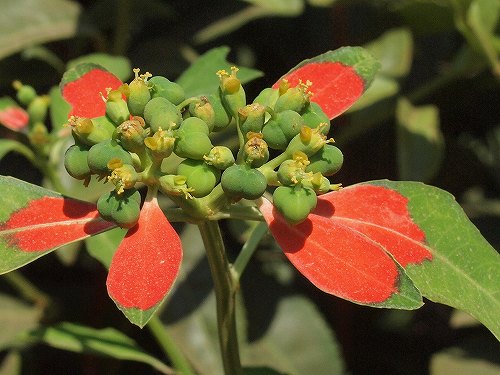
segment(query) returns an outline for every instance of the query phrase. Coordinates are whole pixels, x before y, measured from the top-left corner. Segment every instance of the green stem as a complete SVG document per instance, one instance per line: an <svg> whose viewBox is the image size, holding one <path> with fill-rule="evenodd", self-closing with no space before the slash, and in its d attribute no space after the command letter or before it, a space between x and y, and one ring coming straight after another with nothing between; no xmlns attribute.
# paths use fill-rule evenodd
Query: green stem
<svg viewBox="0 0 500 375"><path fill-rule="evenodd" d="M254 229L246 242L243 246L240 253L236 259L233 265L232 269L236 279L240 280L241 276L245 269L258 246L263 237L268 231L268 227L266 222L260 222Z"/></svg>
<svg viewBox="0 0 500 375"><path fill-rule="evenodd" d="M241 375L242 371L239 354L236 326L235 307L235 298L238 287L238 283L233 276L226 254L219 226L216 221L204 221L198 225L206 251L209 264L213 280L217 307L217 316L219 339L224 370L226 375Z"/></svg>
<svg viewBox="0 0 500 375"><path fill-rule="evenodd" d="M190 364L179 349L168 333L166 328L157 315L154 315L147 324L147 327L158 343L168 358L171 360L174 367L180 374L187 375L196 375Z"/></svg>
<svg viewBox="0 0 500 375"><path fill-rule="evenodd" d="M37 306L44 309L50 304L50 298L44 293L37 288L27 279L18 271L13 271L6 274L2 275L5 281L9 283L13 288L15 288L20 295L27 300L33 302Z"/></svg>

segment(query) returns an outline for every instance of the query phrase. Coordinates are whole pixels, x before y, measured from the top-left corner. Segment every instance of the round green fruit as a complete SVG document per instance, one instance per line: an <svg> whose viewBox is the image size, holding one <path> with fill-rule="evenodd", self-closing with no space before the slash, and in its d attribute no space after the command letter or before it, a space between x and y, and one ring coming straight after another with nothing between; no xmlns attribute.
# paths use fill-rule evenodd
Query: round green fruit
<svg viewBox="0 0 500 375"><path fill-rule="evenodd" d="M219 181L221 174L220 170L200 160L186 159L180 163L177 170L177 175L182 175L186 177L186 186L194 190L190 193L195 197L202 197L208 195Z"/></svg>
<svg viewBox="0 0 500 375"><path fill-rule="evenodd" d="M343 164L343 155L340 149L335 146L327 144L316 153L309 158L310 164L306 168L306 172L312 172L314 173L319 172L325 176L330 176L338 172L341 168Z"/></svg>
<svg viewBox="0 0 500 375"><path fill-rule="evenodd" d="M110 171L108 167L108 162L113 159L117 159L121 160L123 164L128 164L133 165L133 160L131 154L123 149L115 140L106 140L95 145L90 148L87 157L87 162L90 169L93 173L100 175L108 175Z"/></svg>
<svg viewBox="0 0 500 375"><path fill-rule="evenodd" d="M252 169L246 165L232 165L223 172L221 179L221 186L225 193L235 200L242 198L252 200L261 197L267 187L267 181L264 175L256 169Z"/></svg>
<svg viewBox="0 0 500 375"><path fill-rule="evenodd" d="M293 187L289 186L280 186L273 192L273 201L274 205L278 210L290 224L295 225L304 221L317 203L317 197L315 193L312 189L301 186L297 186Z"/></svg>
<svg viewBox="0 0 500 375"><path fill-rule="evenodd" d="M89 152L87 148L81 145L76 144L69 147L65 153L64 164L65 168L69 175L76 179L82 180L90 176L91 172L87 162L87 157Z"/></svg>

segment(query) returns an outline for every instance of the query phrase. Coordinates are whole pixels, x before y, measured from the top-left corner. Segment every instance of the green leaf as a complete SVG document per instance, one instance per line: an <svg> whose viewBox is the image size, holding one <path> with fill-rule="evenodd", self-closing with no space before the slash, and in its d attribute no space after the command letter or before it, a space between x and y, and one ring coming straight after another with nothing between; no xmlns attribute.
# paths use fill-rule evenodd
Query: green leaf
<svg viewBox="0 0 500 375"><path fill-rule="evenodd" d="M434 177L439 170L444 156L444 138L440 129L439 109L435 106L431 105L415 107L407 100L403 98L398 101L396 112L396 117L398 125L397 137L398 163L399 177L403 180L429 181Z"/></svg>
<svg viewBox="0 0 500 375"><path fill-rule="evenodd" d="M42 1L34 0L2 0L2 11L0 15L0 59L20 51L29 46L72 37L76 34L80 13L80 7L76 2L64 0L46 0Z"/></svg>
<svg viewBox="0 0 500 375"><path fill-rule="evenodd" d="M296 16L301 14L304 8L304 0L243 0L252 4L263 8L269 10L270 14L286 16Z"/></svg>
<svg viewBox="0 0 500 375"><path fill-rule="evenodd" d="M317 7L329 7L333 5L334 3L338 1L339 0L308 0L306 1L310 4L309 5Z"/></svg>
<svg viewBox="0 0 500 375"><path fill-rule="evenodd" d="M107 222L100 218L94 204L64 197L59 194L35 185L10 177L0 176L0 205L2 209L0 213L0 250L2 254L0 261L0 273L5 273L18 268L66 244L71 243L112 228L114 224Z"/></svg>
<svg viewBox="0 0 500 375"><path fill-rule="evenodd" d="M86 353L115 358L121 360L127 360L139 362L147 364L162 373L169 374L173 371L162 362L140 348L134 340L113 328L96 329L82 325L65 322L53 326L43 327L33 331L29 334L28 339L35 342L40 342L59 349L80 353Z"/></svg>
<svg viewBox="0 0 500 375"><path fill-rule="evenodd" d="M355 103L348 111L353 112L370 106L379 101L393 96L397 94L399 90L399 85L397 80L382 75L378 75L373 81L370 86L362 96Z"/></svg>
<svg viewBox="0 0 500 375"><path fill-rule="evenodd" d="M273 369L268 367L244 367L242 372L246 375L284 375L284 374Z"/></svg>
<svg viewBox="0 0 500 375"><path fill-rule="evenodd" d="M417 265L410 264L405 267L405 271L423 295L432 301L442 303L466 311L484 324L496 337L500 340L500 254L491 246L467 217L452 195L443 190L416 182L373 181L368 183L393 189L409 199L408 206L412 219L424 233L427 246L432 255L432 259Z"/></svg>
<svg viewBox="0 0 500 375"><path fill-rule="evenodd" d="M16 299L4 294L0 294L0 311L2 312L0 315L0 325L2 329L0 333L0 350L3 350L13 345L22 333L35 328L37 326L42 314L40 309L33 306L30 306Z"/></svg>
<svg viewBox="0 0 500 375"><path fill-rule="evenodd" d="M229 49L228 47L218 47L207 52L201 56L178 78L177 83L181 85L184 89L187 97L214 93L219 86L219 79L215 73L221 69L227 69L234 64L230 63L226 59ZM262 72L250 68L240 67L238 73L238 77L243 84L251 81L262 76Z"/></svg>
<svg viewBox="0 0 500 375"><path fill-rule="evenodd" d="M4 358L0 366L0 375L22 375L21 369L22 359L20 352L16 350L10 350Z"/></svg>
<svg viewBox="0 0 500 375"><path fill-rule="evenodd" d="M283 373L294 375L308 374L327 375L344 374L344 368L340 350L336 344L332 333L312 303L304 297L298 296L290 296L280 300L272 322L270 326L262 338L249 344L243 351L243 363L252 363L253 365L270 366Z"/></svg>
<svg viewBox="0 0 500 375"><path fill-rule="evenodd" d="M100 234L95 236L90 237L85 240L86 248L89 254L96 259L103 265L108 269L111 262L113 256L124 237L127 231L121 228L116 228L109 231Z"/></svg>
<svg viewBox="0 0 500 375"><path fill-rule="evenodd" d="M131 77L132 73L132 68L129 59L125 57L121 56L115 56L103 53L95 53L83 56L78 58L71 60L67 63L67 69L70 69L82 63L91 63L103 66L107 70L112 73L121 80L125 81Z"/></svg>
<svg viewBox="0 0 500 375"><path fill-rule="evenodd" d="M24 156L31 161L35 160L35 156L33 152L30 148L23 144L17 141L8 139L0 139L0 160L7 154L10 152L16 152Z"/></svg>
<svg viewBox="0 0 500 375"><path fill-rule="evenodd" d="M52 133L55 134L63 129L63 125L67 124L69 115L71 108L70 104L62 97L61 92L58 86L54 86L49 90L50 102L49 110L52 127Z"/></svg>

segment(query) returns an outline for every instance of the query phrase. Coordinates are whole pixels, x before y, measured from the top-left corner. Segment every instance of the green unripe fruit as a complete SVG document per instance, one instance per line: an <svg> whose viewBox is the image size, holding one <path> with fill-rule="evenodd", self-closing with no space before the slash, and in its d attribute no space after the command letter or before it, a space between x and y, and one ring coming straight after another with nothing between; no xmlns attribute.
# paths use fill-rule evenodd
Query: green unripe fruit
<svg viewBox="0 0 500 375"><path fill-rule="evenodd" d="M209 102L207 98L202 96L199 101L190 103L189 108L189 113L193 116L203 120L209 128L209 132L213 130L215 122L215 112L212 106Z"/></svg>
<svg viewBox="0 0 500 375"><path fill-rule="evenodd" d="M109 118L115 125L119 125L125 121L130 120L130 114L126 100L123 100L121 91L117 90L113 90L108 93L108 97L106 101L106 114Z"/></svg>
<svg viewBox="0 0 500 375"><path fill-rule="evenodd" d="M200 132L186 132L182 129L176 130L176 138L174 146L174 152L177 156L190 159L203 160L203 157L208 154L213 147L210 139L207 134Z"/></svg>
<svg viewBox="0 0 500 375"><path fill-rule="evenodd" d="M284 161L280 166L277 172L277 176L280 183L286 186L292 186L302 181L302 178L309 177L305 172L305 165L297 162L298 161L289 159Z"/></svg>
<svg viewBox="0 0 500 375"><path fill-rule="evenodd" d="M162 76L153 76L148 80L148 84L151 89L151 94L153 98L158 97L163 97L167 99L175 105L179 104L185 100L185 93L183 88L179 84L172 82L166 78Z"/></svg>
<svg viewBox="0 0 500 375"><path fill-rule="evenodd" d="M157 97L150 100L145 107L144 112L144 118L147 125L149 125L153 132L157 132L159 128L166 130L178 127L182 121L182 114L173 103L162 97Z"/></svg>
<svg viewBox="0 0 500 375"><path fill-rule="evenodd" d="M264 106L257 103L254 103L241 108L238 113L240 122L240 129L243 135L246 136L248 132L252 132L257 133L261 132L264 125L266 110Z"/></svg>
<svg viewBox="0 0 500 375"><path fill-rule="evenodd" d="M332 145L326 144L323 148L316 153L310 157L310 164L306 167L306 171L315 173L318 172L325 176L330 176L338 172L341 168L343 164L343 155L340 149Z"/></svg>
<svg viewBox="0 0 500 375"><path fill-rule="evenodd" d="M269 160L269 151L267 143L262 139L263 137L262 133L258 133L248 132L247 134L248 140L245 144L243 148L243 158L246 164L247 164L253 168L257 168L261 166Z"/></svg>
<svg viewBox="0 0 500 375"><path fill-rule="evenodd" d="M292 110L301 113L306 107L310 103L310 99L311 93L307 90L309 90L310 83L300 83L295 87L289 88L281 95L280 95L275 104L274 109L277 113L285 110Z"/></svg>
<svg viewBox="0 0 500 375"><path fill-rule="evenodd" d="M140 204L141 200L140 193L135 189L129 189L120 194L115 191L103 194L99 199L97 203L97 208L102 218L108 221L114 222L119 226L123 228L130 228L134 226L139 219L140 213Z"/></svg>
<svg viewBox="0 0 500 375"><path fill-rule="evenodd" d="M315 174L310 180L306 181L306 180L302 181L303 186L312 188L318 196L319 195L324 194L332 190L338 189L342 184L332 185L328 179L329 178L322 176L319 172Z"/></svg>
<svg viewBox="0 0 500 375"><path fill-rule="evenodd" d="M143 117L135 116L130 120L125 121L118 126L116 130L116 138L120 143L123 148L128 151L136 153L140 153L144 148L144 139L148 136L148 131L144 129L145 123Z"/></svg>
<svg viewBox="0 0 500 375"><path fill-rule="evenodd" d="M301 128L305 124L300 114L292 110L284 110L284 111L276 113L275 120L279 125L288 142L299 133Z"/></svg>
<svg viewBox="0 0 500 375"><path fill-rule="evenodd" d="M295 152L300 151L304 153L309 157L313 155L324 147L327 142L326 137L322 134L321 130L321 126L314 129L312 129L306 126L303 126L300 131L300 133L293 138L288 145L285 152L291 157Z"/></svg>
<svg viewBox="0 0 500 375"><path fill-rule="evenodd" d="M317 202L317 197L315 193L312 189L301 186L297 186L293 187L289 186L280 186L273 192L273 203L276 208L290 224L295 225L304 221L315 206Z"/></svg>
<svg viewBox="0 0 500 375"><path fill-rule="evenodd" d="M182 122L179 129L182 129L185 133L200 132L209 135L210 131L208 126L206 122L196 117L189 117Z"/></svg>
<svg viewBox="0 0 500 375"><path fill-rule="evenodd" d="M91 173L90 169L87 162L88 150L85 146L74 144L67 149L65 153L64 162L65 168L69 175L78 180L83 180L89 177Z"/></svg>
<svg viewBox="0 0 500 375"><path fill-rule="evenodd" d="M108 175L111 171L107 164L113 159L118 159L124 164L133 164L133 160L131 154L123 149L115 140L106 140L95 145L90 148L87 157L88 166L92 172L101 176Z"/></svg>
<svg viewBox="0 0 500 375"><path fill-rule="evenodd" d="M262 90L254 100L253 103L258 103L266 107L274 108L274 106L279 96L279 92L277 89L269 88L264 88L266 89Z"/></svg>
<svg viewBox="0 0 500 375"><path fill-rule="evenodd" d="M128 96L127 100L128 108L131 114L135 116L143 116L145 107L151 98L151 94L148 86L146 82L149 77L152 75L148 72L142 75L139 75L139 69L133 69L135 76L134 80L128 85Z"/></svg>
<svg viewBox="0 0 500 375"><path fill-rule="evenodd" d="M181 175L164 175L159 178L159 189L164 193L168 195L179 196L183 196L187 199L193 198L192 194L191 196L192 189L188 188L186 184L186 177Z"/></svg>
<svg viewBox="0 0 500 375"><path fill-rule="evenodd" d="M232 117L231 116L224 106L218 94L212 94L207 96L207 99L214 111L215 117L212 131L217 132L225 129L231 122Z"/></svg>
<svg viewBox="0 0 500 375"><path fill-rule="evenodd" d="M92 146L103 141L111 139L115 130L115 126L107 116L103 116L91 119L73 117L69 119L69 124L72 128L72 133L76 141L80 142L87 145Z"/></svg>
<svg viewBox="0 0 500 375"><path fill-rule="evenodd" d="M263 128L262 132L263 138L271 149L280 150L285 150L289 142L283 131L279 125L280 124L271 118Z"/></svg>
<svg viewBox="0 0 500 375"><path fill-rule="evenodd" d="M225 193L235 200L238 200L242 198L252 200L261 197L267 187L267 181L265 176L261 172L246 165L234 165L227 168L223 173L221 179L221 186Z"/></svg>
<svg viewBox="0 0 500 375"><path fill-rule="evenodd" d="M315 128L322 124L322 134L327 135L330 129L330 121L327 115L323 111L321 107L315 102L310 102L302 114L303 119L305 124L311 128Z"/></svg>
<svg viewBox="0 0 500 375"><path fill-rule="evenodd" d="M239 109L246 105L246 95L240 81L236 75L238 68L234 67L231 67L231 74L229 74L223 70L218 71L217 74L220 79L219 94L223 105L226 110L233 118L237 118Z"/></svg>
<svg viewBox="0 0 500 375"><path fill-rule="evenodd" d="M233 153L228 147L224 146L215 146L209 151L208 155L204 156L205 163L211 165L220 170L224 170L235 163L235 159Z"/></svg>
<svg viewBox="0 0 500 375"><path fill-rule="evenodd" d="M186 177L186 183L187 187L192 189L191 194L195 197L202 197L208 195L219 181L221 174L220 170L200 160L186 159L180 163L177 169L177 173Z"/></svg>
<svg viewBox="0 0 500 375"><path fill-rule="evenodd" d="M30 123L33 124L39 122L45 122L50 102L50 98L45 95L43 96L38 96L33 99L27 107L27 111L29 115Z"/></svg>
<svg viewBox="0 0 500 375"><path fill-rule="evenodd" d="M13 84L14 87L17 91L16 96L18 101L22 104L26 106L28 106L37 96L36 90L31 86L29 85L24 85L19 81L14 81Z"/></svg>

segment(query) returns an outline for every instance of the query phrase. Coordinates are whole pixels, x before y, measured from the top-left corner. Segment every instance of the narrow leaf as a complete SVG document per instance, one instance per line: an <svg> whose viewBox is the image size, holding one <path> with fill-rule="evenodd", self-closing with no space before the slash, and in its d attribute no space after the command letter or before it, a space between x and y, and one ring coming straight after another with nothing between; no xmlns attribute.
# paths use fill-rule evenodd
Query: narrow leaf
<svg viewBox="0 0 500 375"><path fill-rule="evenodd" d="M75 116L91 118L105 115L105 103L102 97L106 95L106 88L116 89L123 84L119 79L100 65L88 63L83 63L67 71L63 76L60 85L61 93L64 98L72 107L70 114Z"/></svg>
<svg viewBox="0 0 500 375"><path fill-rule="evenodd" d="M287 79L292 87L297 85L299 81L312 83L310 90L313 94L312 100L321 106L330 119L336 117L345 111L358 100L369 86L380 66L380 65L367 51L360 47L344 47L334 51L330 51L302 62L292 69L273 85L276 89L282 79Z"/></svg>
<svg viewBox="0 0 500 375"><path fill-rule="evenodd" d="M136 361L150 365L161 373L168 374L174 373L171 369L162 362L140 348L134 340L113 328L96 329L81 325L65 322L53 326L45 327L32 331L28 338L33 341L37 342L41 342L59 349L80 353L89 353L124 360Z"/></svg>
<svg viewBox="0 0 500 375"><path fill-rule="evenodd" d="M31 161L35 160L35 156L33 151L25 145L17 141L9 139L0 139L0 160L7 154L10 152L16 152L24 156Z"/></svg>
<svg viewBox="0 0 500 375"><path fill-rule="evenodd" d="M131 322L141 327L145 325L164 299L176 278L179 270L182 258L182 249L179 237L166 218L158 205L156 198L145 202L137 225L129 231L114 255L108 274L107 285L108 292L110 296Z"/></svg>
<svg viewBox="0 0 500 375"><path fill-rule="evenodd" d="M383 204L385 212L392 212L392 215L404 214L406 200L392 196L392 200L380 201L380 194L374 196L369 191L362 192L363 196L351 187L320 197L317 208L304 223L292 226L274 209L271 203L264 201L260 209L269 225L270 230L287 257L301 273L320 289L326 292L357 303L380 307L411 309L420 307L422 303L420 295L402 269L386 251L384 242L380 243L380 239L396 241L398 246L402 242L411 244L413 251L418 252L419 248L414 243L418 241L393 232L394 225L384 232L379 231L385 216L378 211ZM423 235L406 220L405 234L421 239ZM365 211L360 205L365 195L377 206ZM375 223L373 233L365 233L366 221ZM419 254L419 262L423 254Z"/></svg>
<svg viewBox="0 0 500 375"><path fill-rule="evenodd" d="M114 225L100 218L94 204L65 197L49 190L10 177L0 176L0 205L2 209L0 216L0 273L5 273L20 267L66 244L83 239L114 227Z"/></svg>
<svg viewBox="0 0 500 375"><path fill-rule="evenodd" d="M218 47L207 52L201 56L178 78L177 83L181 85L184 89L187 97L214 93L219 86L219 79L215 73L221 69L227 69L233 64L227 61L226 58L229 51L229 47ZM238 76L242 83L246 83L263 75L261 71L243 67L239 67Z"/></svg>
<svg viewBox="0 0 500 375"><path fill-rule="evenodd" d="M443 190L416 182L403 182L375 181L367 184L384 187L404 196L408 199L408 210L413 221L425 234L425 245L432 254L432 260L414 264L408 264L405 268L409 276L424 296L433 301L446 304L465 311L483 323L500 340L500 254L491 246L467 217L452 195Z"/></svg>

